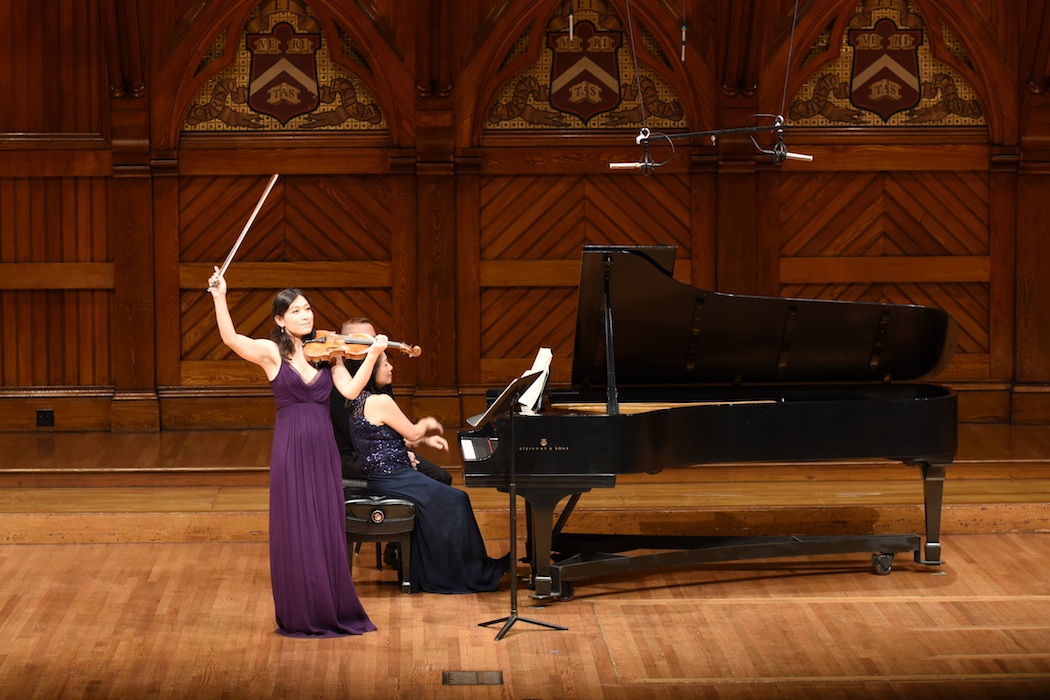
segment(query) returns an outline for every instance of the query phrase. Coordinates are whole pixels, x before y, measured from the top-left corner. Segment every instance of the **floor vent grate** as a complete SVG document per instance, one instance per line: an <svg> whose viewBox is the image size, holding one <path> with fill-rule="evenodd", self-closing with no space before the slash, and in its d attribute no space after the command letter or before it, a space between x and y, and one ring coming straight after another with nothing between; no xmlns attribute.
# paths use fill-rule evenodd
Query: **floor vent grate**
<svg viewBox="0 0 1050 700"><path fill-rule="evenodd" d="M442 684L448 686L473 685L503 685L503 672L499 671L446 671L442 673Z"/></svg>

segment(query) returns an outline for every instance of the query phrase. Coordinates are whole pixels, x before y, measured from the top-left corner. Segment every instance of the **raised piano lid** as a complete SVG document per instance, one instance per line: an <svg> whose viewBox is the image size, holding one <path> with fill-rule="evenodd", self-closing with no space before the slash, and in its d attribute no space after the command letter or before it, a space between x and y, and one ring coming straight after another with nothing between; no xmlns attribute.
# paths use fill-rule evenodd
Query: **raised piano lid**
<svg viewBox="0 0 1050 700"><path fill-rule="evenodd" d="M606 385L604 297L607 279L613 327L616 386L727 383L865 382L910 381L933 377L946 367L955 351L957 328L953 319L941 309L912 305L738 295L704 290L673 280L674 246L585 246L583 250L572 374L573 384L579 387Z"/></svg>

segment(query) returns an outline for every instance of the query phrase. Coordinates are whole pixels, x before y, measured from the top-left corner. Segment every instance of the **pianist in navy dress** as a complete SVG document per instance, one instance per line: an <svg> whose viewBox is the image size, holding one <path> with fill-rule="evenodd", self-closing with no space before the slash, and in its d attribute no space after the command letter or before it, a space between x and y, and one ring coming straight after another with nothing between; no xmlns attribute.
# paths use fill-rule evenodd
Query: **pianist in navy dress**
<svg viewBox="0 0 1050 700"><path fill-rule="evenodd" d="M302 341L313 329L313 313L303 293L295 289L285 289L274 299L272 313L275 324L270 339L255 339L236 333L226 301L226 284L217 270L209 282L221 338L237 355L262 367L271 385L277 407L271 450L269 528L270 571L278 634L291 637L334 637L360 634L376 629L363 608L352 581L345 544L345 512L341 482L341 462L330 425L328 403L333 383L346 397L356 396L365 384L386 340L382 335L364 362L366 371L352 378L343 365L316 369L304 357Z"/></svg>
<svg viewBox="0 0 1050 700"><path fill-rule="evenodd" d="M428 446L448 451L447 441L440 435L443 429L437 419L426 417L414 423L407 418L390 395L378 390L392 382L392 367L384 354L376 363L371 382L351 404L350 417L351 436L371 494L408 499L416 505L415 526L412 536L410 579L411 591L454 594L494 591L509 568L509 555L499 559L489 557L467 493L428 477L411 466L405 442L424 441ZM355 362L351 360L348 364L357 376L363 371L354 368Z"/></svg>

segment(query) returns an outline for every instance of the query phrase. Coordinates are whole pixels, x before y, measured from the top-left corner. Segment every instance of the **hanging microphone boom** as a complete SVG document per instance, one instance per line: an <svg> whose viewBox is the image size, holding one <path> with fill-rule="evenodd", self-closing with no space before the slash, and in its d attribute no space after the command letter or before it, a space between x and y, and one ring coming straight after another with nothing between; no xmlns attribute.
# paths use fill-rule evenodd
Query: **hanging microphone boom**
<svg viewBox="0 0 1050 700"><path fill-rule="evenodd" d="M709 138L713 146L716 142L718 136L733 134L745 134L749 136L758 152L770 156L773 164L779 166L786 160L792 160L810 162L814 160L812 155L790 152L784 142L784 119L782 115L757 115L774 118L772 125L750 126L735 128L718 129L700 132L664 134L659 132L654 135L664 140L671 146L673 157L675 140ZM636 137L636 143L643 147L643 155L639 161L608 163L611 170L641 170L644 175L651 175L654 169L667 163L671 156L660 162L655 162L650 156L648 147L653 135L648 128L643 127ZM777 138L771 148L763 148L754 137L759 132L772 132Z"/></svg>
<svg viewBox="0 0 1050 700"><path fill-rule="evenodd" d="M798 21L799 0L794 0L794 10L792 18L790 36L787 42L788 50L782 97L779 114L754 114L748 121L749 126L693 132L667 134L658 132L656 136L665 140L671 149L671 154L660 162L654 162L649 155L648 146L650 139L650 131L646 124L645 99L640 103L642 127L636 139L636 143L643 146L643 157L638 162L614 162L609 164L611 170L640 170L646 175L650 175L656 167L660 167L668 163L674 155L674 144L675 140L710 139L710 146L716 146L718 137L733 134L747 135L759 153L770 156L773 164L779 166L786 160L813 161L812 155L789 152L784 142L784 121L783 113L787 98L795 35ZM625 1L627 33L630 38L630 55L633 60L635 77L639 96L643 93L637 53L634 43L635 32L631 11L631 0ZM771 148L765 148L756 141L755 135L760 132L775 134L775 142ZM685 61L686 37L686 15L683 1L681 31L681 60ZM773 118L773 124L756 125L751 121L757 118ZM570 41L572 37L572 7L570 2L569 23Z"/></svg>

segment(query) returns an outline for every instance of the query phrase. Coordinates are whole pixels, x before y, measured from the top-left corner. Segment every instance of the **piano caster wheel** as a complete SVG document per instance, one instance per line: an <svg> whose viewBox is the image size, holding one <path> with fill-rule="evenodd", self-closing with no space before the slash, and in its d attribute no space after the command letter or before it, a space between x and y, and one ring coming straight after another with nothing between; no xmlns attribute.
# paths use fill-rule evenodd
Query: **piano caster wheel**
<svg viewBox="0 0 1050 700"><path fill-rule="evenodd" d="M572 600L574 597L574 589L571 583L567 582L561 584L557 598L558 601L565 602Z"/></svg>
<svg viewBox="0 0 1050 700"><path fill-rule="evenodd" d="M888 575L891 571L894 558L894 553L880 553L872 555L872 566L876 575Z"/></svg>

